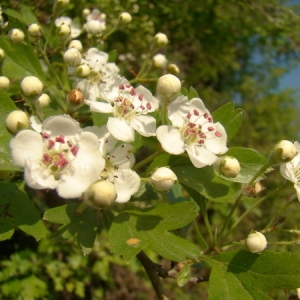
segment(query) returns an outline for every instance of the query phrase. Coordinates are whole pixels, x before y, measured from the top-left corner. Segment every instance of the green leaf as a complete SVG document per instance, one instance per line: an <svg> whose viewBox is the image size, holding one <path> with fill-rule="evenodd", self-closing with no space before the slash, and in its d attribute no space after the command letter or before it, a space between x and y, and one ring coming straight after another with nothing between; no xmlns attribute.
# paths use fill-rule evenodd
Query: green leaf
<svg viewBox="0 0 300 300"><path fill-rule="evenodd" d="M111 250L117 254L121 255L127 260L129 260L146 247L149 246L160 255L174 261L183 261L186 257L195 258L199 255L199 249L192 243L173 234L167 231L181 228L194 220L197 214L194 210L195 202L182 202L175 204L163 204L153 208L148 208L141 211L125 211L121 213L115 218L109 231L109 238Z"/></svg>
<svg viewBox="0 0 300 300"><path fill-rule="evenodd" d="M300 285L300 272L299 268L300 260L300 256L295 254L285 253L278 253L269 251L265 251L261 254L255 254L242 250L223 254L213 258L203 257L209 265L213 265L209 283L209 291L210 299L238 300L241 299L251 300L260 299L272 299L265 293L271 289L297 289ZM223 288L220 289L220 284Z"/></svg>
<svg viewBox="0 0 300 300"><path fill-rule="evenodd" d="M213 118L215 123L216 122L220 122L224 127L226 131L227 135L227 139L228 141L236 134L240 127L242 119L242 110L240 109L235 109L234 107L234 103L230 102L220 107L212 113Z"/></svg>
<svg viewBox="0 0 300 300"><path fill-rule="evenodd" d="M187 264L185 264L178 274L177 278L176 278L178 286L181 287L182 287L187 283L188 283L191 277L190 266Z"/></svg>
<svg viewBox="0 0 300 300"><path fill-rule="evenodd" d="M0 183L0 197L2 200L0 206L0 217L1 223L0 231L2 240L11 237L13 232L15 228L18 228L32 236L37 240L44 238L49 234L44 224L41 219L40 214L36 208L33 204L29 199L27 195L23 190L19 190L15 184L10 184Z"/></svg>
<svg viewBox="0 0 300 300"><path fill-rule="evenodd" d="M15 105L8 95L2 90L0 88L0 116L1 120L3 120L0 124L0 142L1 140L0 149L0 171L16 171L20 169L12 165L12 161L10 151L9 143L12 137L13 137L7 130L4 122L8 114L12 111L17 109Z"/></svg>
<svg viewBox="0 0 300 300"><path fill-rule="evenodd" d="M21 44L15 44L10 42L7 36L0 36L0 46L5 52L6 56L3 62L2 71L4 75L10 78L14 78L16 80L21 80L23 77L31 75L38 77L46 85L46 78L41 66L40 62L34 50L30 45L25 43Z"/></svg>
<svg viewBox="0 0 300 300"><path fill-rule="evenodd" d="M64 205L47 210L44 214L43 219L52 223L62 225L57 231L55 235L56 239L60 240L64 240L76 236L78 244L82 251L85 256L90 253L93 247L96 236L97 230L97 211L91 208L85 209L82 213L78 215L77 209L80 204L76 203L69 203L71 204Z"/></svg>
<svg viewBox="0 0 300 300"><path fill-rule="evenodd" d="M192 87L190 87L188 95L189 100L190 99L195 98L199 98L198 92Z"/></svg>
<svg viewBox="0 0 300 300"><path fill-rule="evenodd" d="M209 166L202 168L197 168L193 166L187 158L176 158L176 161L172 164L170 163L172 169L176 175L178 179L181 184L190 188L196 191L211 201L218 202L229 202L236 198L237 193L240 189L240 184L228 181L223 179L215 175L214 167Z"/></svg>
<svg viewBox="0 0 300 300"><path fill-rule="evenodd" d="M249 183L254 176L261 168L263 166L267 163L267 159L261 154L257 151L249 148L236 147L232 147L227 151L226 155L235 157L239 162L241 166L241 171L236 177L232 178L228 178L224 176L216 171L217 175L224 179L236 182L245 183ZM266 176L262 175L256 180L262 180Z"/></svg>

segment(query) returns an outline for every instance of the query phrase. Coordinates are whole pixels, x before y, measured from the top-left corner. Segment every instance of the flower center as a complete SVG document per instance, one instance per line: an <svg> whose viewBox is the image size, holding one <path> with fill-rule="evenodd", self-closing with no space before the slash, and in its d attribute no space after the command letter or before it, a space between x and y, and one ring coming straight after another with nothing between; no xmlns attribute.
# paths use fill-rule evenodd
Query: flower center
<svg viewBox="0 0 300 300"><path fill-rule="evenodd" d="M69 141L67 137L60 135L53 139L48 139L48 133L43 133L42 135L44 139L44 150L42 162L45 166L49 169L56 179L59 179L62 172L63 172L70 166L70 162L75 158L79 150L78 146L74 145Z"/></svg>
<svg viewBox="0 0 300 300"><path fill-rule="evenodd" d="M198 110L195 109L194 111L188 113L185 118L185 122L180 131L183 138L186 144L194 144L203 145L207 139L212 138L220 137L223 135L217 131L213 125L213 119L208 113L200 114Z"/></svg>
<svg viewBox="0 0 300 300"><path fill-rule="evenodd" d="M135 88L128 84L121 84L119 87L119 93L118 97L114 101L114 116L119 118L123 118L130 121L133 117L137 115L146 114L152 107L150 102L144 100L144 95L136 92Z"/></svg>
<svg viewBox="0 0 300 300"><path fill-rule="evenodd" d="M103 77L103 74L100 72L98 72L91 70L89 77L90 82L94 84L96 84L100 83Z"/></svg>

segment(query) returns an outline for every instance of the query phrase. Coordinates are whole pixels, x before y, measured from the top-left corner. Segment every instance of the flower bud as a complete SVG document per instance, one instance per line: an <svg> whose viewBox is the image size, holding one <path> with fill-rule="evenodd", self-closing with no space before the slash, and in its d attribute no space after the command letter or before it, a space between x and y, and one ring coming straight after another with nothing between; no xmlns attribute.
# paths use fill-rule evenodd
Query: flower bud
<svg viewBox="0 0 300 300"><path fill-rule="evenodd" d="M75 105L79 105L83 103L84 101L84 96L80 89L74 89L70 91L67 96L67 100L68 100L70 104Z"/></svg>
<svg viewBox="0 0 300 300"><path fill-rule="evenodd" d="M11 112L10 112L7 117L5 123L7 128L10 133L15 134L19 132L21 130L26 129L30 127L30 121L28 115L24 112L20 110L15 110Z"/></svg>
<svg viewBox="0 0 300 300"><path fill-rule="evenodd" d="M56 0L55 3L55 8L57 11L61 11L62 10L69 4L69 0Z"/></svg>
<svg viewBox="0 0 300 300"><path fill-rule="evenodd" d="M129 13L125 12L122 12L119 17L120 23L123 24L127 24L131 22L132 21L132 17Z"/></svg>
<svg viewBox="0 0 300 300"><path fill-rule="evenodd" d="M239 161L235 158L230 156L225 156L227 157L218 158L215 164L215 165L218 171L223 175L229 178L233 178L237 176L239 173L241 169Z"/></svg>
<svg viewBox="0 0 300 300"><path fill-rule="evenodd" d="M0 89L7 90L10 86L10 82L9 78L8 78L5 76L0 76Z"/></svg>
<svg viewBox="0 0 300 300"><path fill-rule="evenodd" d="M43 109L47 107L48 107L48 106L51 101L51 100L48 94L44 93L42 94L41 94L37 100L35 100L34 104L37 109Z"/></svg>
<svg viewBox="0 0 300 300"><path fill-rule="evenodd" d="M111 206L115 201L117 197L116 189L114 184L112 182L103 180L101 181L96 182L90 186L88 190L85 194L85 200L90 204L99 208Z"/></svg>
<svg viewBox="0 0 300 300"><path fill-rule="evenodd" d="M27 76L23 78L20 85L21 86L21 90L24 96L29 98L33 98L37 97L42 93L43 89L43 84L37 77L33 76Z"/></svg>
<svg viewBox="0 0 300 300"><path fill-rule="evenodd" d="M77 67L76 72L76 76L83 78L88 77L90 74L91 70L89 66L87 65L81 65Z"/></svg>
<svg viewBox="0 0 300 300"><path fill-rule="evenodd" d="M170 169L166 167L160 167L154 172L150 178L150 181L154 189L161 192L165 192L169 191L173 186L176 179L177 181L177 177L174 172Z"/></svg>
<svg viewBox="0 0 300 300"><path fill-rule="evenodd" d="M159 33L156 34L154 38L157 45L159 46L163 46L167 44L168 42L168 37L164 34L159 32Z"/></svg>
<svg viewBox="0 0 300 300"><path fill-rule="evenodd" d="M163 100L170 100L174 98L180 91L181 87L181 83L179 79L175 76L171 74L167 74L159 78L157 84L156 90L159 97Z"/></svg>
<svg viewBox="0 0 300 300"><path fill-rule="evenodd" d="M82 14L85 19L91 12L89 8L85 8L82 10Z"/></svg>
<svg viewBox="0 0 300 300"><path fill-rule="evenodd" d="M8 34L9 34L9 37L12 42L18 44L23 42L25 37L25 35L23 31L17 28L13 28L15 29L11 29Z"/></svg>
<svg viewBox="0 0 300 300"><path fill-rule="evenodd" d="M82 58L81 54L78 50L74 48L70 48L64 53L63 58L65 63L69 66L78 66L81 62Z"/></svg>
<svg viewBox="0 0 300 300"><path fill-rule="evenodd" d="M170 74L177 75L181 72L180 71L179 67L175 64L170 64L167 66L167 70Z"/></svg>
<svg viewBox="0 0 300 300"><path fill-rule="evenodd" d="M73 48L74 48L81 52L83 48L83 46L80 40L74 40L70 41L70 42L68 46L68 49Z"/></svg>
<svg viewBox="0 0 300 300"><path fill-rule="evenodd" d="M69 37L71 33L71 29L69 25L64 23L60 24L57 28L57 34L60 40L65 40Z"/></svg>
<svg viewBox="0 0 300 300"><path fill-rule="evenodd" d="M3 59L5 58L5 52L1 47L0 50L0 62L4 60Z"/></svg>
<svg viewBox="0 0 300 300"><path fill-rule="evenodd" d="M297 154L297 150L295 144L290 141L286 140L282 140L276 144L274 148L274 154L277 160L281 162L288 162L292 160L296 155Z"/></svg>
<svg viewBox="0 0 300 300"><path fill-rule="evenodd" d="M161 54L157 54L153 57L152 62L153 60L153 65L157 68L163 68L165 67L167 63L167 59L165 55Z"/></svg>
<svg viewBox="0 0 300 300"><path fill-rule="evenodd" d="M267 241L265 237L262 233L258 232L255 231L255 232L249 234L245 242L247 247L250 252L255 253L261 253L267 246Z"/></svg>
<svg viewBox="0 0 300 300"><path fill-rule="evenodd" d="M96 36L101 34L105 28L105 24L104 23L97 20L91 20L86 23L85 28L88 34L95 35L97 35Z"/></svg>
<svg viewBox="0 0 300 300"><path fill-rule="evenodd" d="M33 38L34 41L37 41L42 35L41 27L38 24L35 23L31 24L28 28L28 32L31 38Z"/></svg>

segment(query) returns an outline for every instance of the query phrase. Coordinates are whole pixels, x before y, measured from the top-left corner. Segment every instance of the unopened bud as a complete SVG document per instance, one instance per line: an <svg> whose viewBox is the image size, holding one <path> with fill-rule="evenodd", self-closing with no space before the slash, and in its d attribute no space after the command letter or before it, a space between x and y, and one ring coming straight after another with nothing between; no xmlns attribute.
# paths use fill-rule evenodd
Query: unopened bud
<svg viewBox="0 0 300 300"><path fill-rule="evenodd" d="M82 14L85 19L91 12L89 8L85 8L82 10Z"/></svg>
<svg viewBox="0 0 300 300"><path fill-rule="evenodd" d="M115 201L117 197L117 195L115 186L112 182L103 180L95 183L90 186L88 190L85 194L85 200L92 205L100 208L107 207L111 206Z"/></svg>
<svg viewBox="0 0 300 300"><path fill-rule="evenodd" d="M39 109L43 109L49 106L49 104L51 101L51 100L48 94L44 93L45 94L40 95L38 99L34 102L36 108Z"/></svg>
<svg viewBox="0 0 300 300"><path fill-rule="evenodd" d="M82 58L81 54L78 50L74 48L70 48L64 53L63 58L65 63L69 66L78 66L81 62Z"/></svg>
<svg viewBox="0 0 300 300"><path fill-rule="evenodd" d="M77 67L76 72L76 76L83 78L88 77L90 74L91 70L89 66L87 65L81 65Z"/></svg>
<svg viewBox="0 0 300 300"><path fill-rule="evenodd" d="M31 37L32 37L34 41L37 41L42 35L41 27L38 24L34 23L32 24L28 27L28 32L30 36Z"/></svg>
<svg viewBox="0 0 300 300"><path fill-rule="evenodd" d="M55 3L55 9L58 13L59 12L65 8L69 3L69 0L56 0Z"/></svg>
<svg viewBox="0 0 300 300"><path fill-rule="evenodd" d="M181 72L180 71L179 67L175 64L170 64L167 66L167 70L170 74L177 75Z"/></svg>
<svg viewBox="0 0 300 300"><path fill-rule="evenodd" d="M229 178L233 178L237 176L239 173L241 169L239 161L235 158L230 156L226 156L218 159L217 160L215 164L216 169L223 175Z"/></svg>
<svg viewBox="0 0 300 300"><path fill-rule="evenodd" d="M9 37L12 42L18 44L23 42L25 37L25 35L23 31L17 28L16 28L9 30Z"/></svg>
<svg viewBox="0 0 300 300"><path fill-rule="evenodd" d="M83 103L84 101L84 96L80 89L74 89L70 91L67 96L67 100L68 100L70 104L75 105L79 105Z"/></svg>
<svg viewBox="0 0 300 300"><path fill-rule="evenodd" d="M105 23L101 22L97 20L91 20L87 22L85 28L88 34L97 36L101 34L105 28Z"/></svg>
<svg viewBox="0 0 300 300"><path fill-rule="evenodd" d="M0 89L7 90L8 90L10 86L10 82L9 78L8 78L5 76L0 76Z"/></svg>
<svg viewBox="0 0 300 300"><path fill-rule="evenodd" d="M154 189L161 192L166 192L170 190L173 186L176 180L177 180L177 176L175 174L172 170L166 167L160 167L153 173L150 179L150 181Z"/></svg>
<svg viewBox="0 0 300 300"><path fill-rule="evenodd" d="M261 182L257 181L259 182L255 182L252 186L248 185L245 185L243 188L243 190L246 196L251 197L255 197L262 191L266 189Z"/></svg>
<svg viewBox="0 0 300 300"><path fill-rule="evenodd" d="M160 99L165 100L170 100L172 99L180 92L181 88L181 83L179 79L175 76L171 74L167 74L159 78L157 83L156 90L158 95Z"/></svg>
<svg viewBox="0 0 300 300"><path fill-rule="evenodd" d="M154 38L157 45L159 46L163 46L167 44L168 42L168 38L164 33L160 33L160 32L156 34Z"/></svg>
<svg viewBox="0 0 300 300"><path fill-rule="evenodd" d="M74 48L81 52L83 48L83 46L80 40L74 40L70 41L70 42L68 46L68 49L73 48Z"/></svg>
<svg viewBox="0 0 300 300"><path fill-rule="evenodd" d="M120 23L123 24L127 24L131 22L132 21L132 17L129 13L125 12L122 12L119 17Z"/></svg>
<svg viewBox="0 0 300 300"><path fill-rule="evenodd" d="M0 63L5 57L5 52L1 47L0 50Z"/></svg>
<svg viewBox="0 0 300 300"><path fill-rule="evenodd" d="M296 155L297 154L297 150L295 144L290 141L286 140L282 140L276 144L274 148L274 154L276 159L281 162L288 162L292 160Z"/></svg>
<svg viewBox="0 0 300 300"><path fill-rule="evenodd" d="M57 34L60 40L65 40L69 37L71 33L71 29L69 25L64 23L60 24L57 28Z"/></svg>
<svg viewBox="0 0 300 300"><path fill-rule="evenodd" d="M33 76L27 76L23 78L20 84L21 88L21 90L24 96L29 98L33 98L37 97L42 93L43 89L43 83L37 77Z"/></svg>
<svg viewBox="0 0 300 300"><path fill-rule="evenodd" d="M161 54L157 54L153 57L152 62L153 60L153 65L157 68L163 68L165 67L167 63L167 59L165 55Z"/></svg>
<svg viewBox="0 0 300 300"><path fill-rule="evenodd" d="M262 233L258 232L255 231L255 232L249 234L247 238L246 239L245 243L249 251L253 253L261 253L267 246L267 241L265 237Z"/></svg>
<svg viewBox="0 0 300 300"><path fill-rule="evenodd" d="M5 123L8 130L11 134L15 134L19 132L21 130L29 128L30 124L30 121L28 115L24 112L20 110L15 110L11 112L10 112L7 117Z"/></svg>

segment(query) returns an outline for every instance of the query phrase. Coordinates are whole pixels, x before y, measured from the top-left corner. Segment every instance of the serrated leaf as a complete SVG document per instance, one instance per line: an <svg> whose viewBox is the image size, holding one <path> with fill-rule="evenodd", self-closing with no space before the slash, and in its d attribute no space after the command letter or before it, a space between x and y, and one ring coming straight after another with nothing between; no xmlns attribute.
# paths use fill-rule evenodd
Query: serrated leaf
<svg viewBox="0 0 300 300"><path fill-rule="evenodd" d="M0 207L0 211L1 227L0 231L3 238L10 238L15 228L19 228L23 231L32 236L37 240L44 238L49 234L41 219L39 212L33 204L29 199L26 193L18 188L15 184L10 184L0 183L0 199L2 199Z"/></svg>
<svg viewBox="0 0 300 300"><path fill-rule="evenodd" d="M237 176L233 178L228 178L217 172L218 176L231 181L243 183L249 183L254 176L261 168L263 166L267 163L267 159L261 154L257 151L249 148L235 147L231 147L226 154L226 155L234 157L238 160L241 166L241 170ZM256 180L262 180L266 176L262 175Z"/></svg>
<svg viewBox="0 0 300 300"><path fill-rule="evenodd" d="M240 109L235 109L234 107L234 103L230 102L220 107L212 113L213 118L215 123L216 122L220 122L224 127L226 131L227 135L227 139L228 141L236 134L240 127L242 119L242 110Z"/></svg>
<svg viewBox="0 0 300 300"><path fill-rule="evenodd" d="M300 285L300 269L299 271L300 256L295 254L285 253L278 253L269 251L265 251L261 254L255 254L242 250L223 254L212 258L204 257L204 260L213 265L210 279L209 294L211 299L237 300L242 299L252 300L259 299L272 299L265 293L271 289L297 289ZM220 284L222 287L222 294L220 294Z"/></svg>
<svg viewBox="0 0 300 300"><path fill-rule="evenodd" d="M236 198L237 193L240 189L240 184L231 182L223 179L215 175L213 166L209 166L202 168L197 168L192 165L191 164L188 159L182 158L177 158L175 162L171 166L178 179L181 184L190 188L196 191L211 201L218 202L229 202Z"/></svg>
<svg viewBox="0 0 300 300"><path fill-rule="evenodd" d="M19 80L26 76L30 76L31 75L36 76L46 85L46 80L45 75L42 69L40 62L31 45L23 43L24 44L15 44L10 42L7 36L0 36L0 46L5 52L6 56L2 66L2 71L4 75L10 78L14 78L15 80Z"/></svg>
<svg viewBox="0 0 300 300"><path fill-rule="evenodd" d="M169 259L176 261L181 261L188 257L196 258L199 254L199 249L192 243L173 234L167 231L177 229L182 227L193 221L197 214L193 209L195 205L193 202L183 202L175 204L163 204L156 207L139 211L125 211L117 216L114 220L109 231L109 238L111 250L117 254L121 255L128 261L147 246L151 247L155 251L159 254Z"/></svg>
<svg viewBox="0 0 300 300"><path fill-rule="evenodd" d="M53 223L62 225L55 234L56 239L61 240L68 239L75 236L77 239L78 244L82 251L85 255L90 253L93 247L96 236L97 230L97 211L91 208L85 209L82 213L78 215L77 209L80 204L76 203L69 203L71 204L64 205L47 210L44 215L43 219Z"/></svg>
<svg viewBox="0 0 300 300"><path fill-rule="evenodd" d="M8 131L6 128L5 123L4 121L9 113L14 110L17 109L13 102L10 98L4 91L0 89L0 116L1 120L3 120L0 124L0 142L1 140L0 149L0 171L15 171L19 170L17 167L13 166L10 151L9 143L12 137L13 137Z"/></svg>

